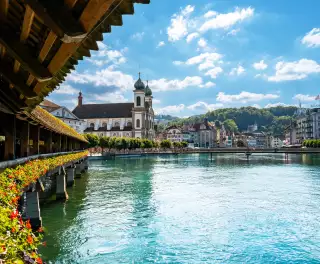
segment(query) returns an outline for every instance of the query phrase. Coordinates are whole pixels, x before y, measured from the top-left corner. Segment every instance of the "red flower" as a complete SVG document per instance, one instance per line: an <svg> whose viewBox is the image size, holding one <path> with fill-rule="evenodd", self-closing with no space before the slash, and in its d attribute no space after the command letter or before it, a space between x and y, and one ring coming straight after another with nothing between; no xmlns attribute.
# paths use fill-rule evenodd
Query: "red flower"
<svg viewBox="0 0 320 264"><path fill-rule="evenodd" d="M33 243L33 238L29 235L28 234L27 241L30 245L31 244Z"/></svg>
<svg viewBox="0 0 320 264"><path fill-rule="evenodd" d="M14 211L10 214L10 217L12 220L18 217L18 213L16 210Z"/></svg>
<svg viewBox="0 0 320 264"><path fill-rule="evenodd" d="M1 246L3 252L7 251L6 250L6 247L5 246Z"/></svg>
<svg viewBox="0 0 320 264"><path fill-rule="evenodd" d="M32 228L30 222L30 220L27 221L25 226L27 227L25 228L31 229Z"/></svg>
<svg viewBox="0 0 320 264"><path fill-rule="evenodd" d="M41 227L39 227L38 232L41 233L43 232L43 228Z"/></svg>
<svg viewBox="0 0 320 264"><path fill-rule="evenodd" d="M44 264L43 263L41 258L37 258L36 261L36 263L40 264Z"/></svg>
<svg viewBox="0 0 320 264"><path fill-rule="evenodd" d="M41 244L45 247L47 246L47 242L45 241Z"/></svg>
<svg viewBox="0 0 320 264"><path fill-rule="evenodd" d="M13 227L12 226L11 232L14 233L16 232L16 229Z"/></svg>

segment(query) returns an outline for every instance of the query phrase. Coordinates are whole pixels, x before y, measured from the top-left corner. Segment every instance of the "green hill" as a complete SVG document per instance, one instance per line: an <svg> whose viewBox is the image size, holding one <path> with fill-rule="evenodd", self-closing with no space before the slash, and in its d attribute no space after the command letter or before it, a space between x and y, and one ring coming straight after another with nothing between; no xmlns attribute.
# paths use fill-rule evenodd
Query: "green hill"
<svg viewBox="0 0 320 264"><path fill-rule="evenodd" d="M284 134L284 128L289 125L298 107L290 106L286 107L282 106L278 106L276 107L266 108L260 109L253 107L229 108L218 109L205 114L196 116L192 116L188 118L175 120L175 121L169 123L171 124L183 125L184 124L190 124L203 121L204 118L208 118L209 121L219 121L222 123L229 123L232 119L236 124L239 131L243 131L247 130L248 126L254 124L255 122L258 124L259 130L276 134Z"/></svg>

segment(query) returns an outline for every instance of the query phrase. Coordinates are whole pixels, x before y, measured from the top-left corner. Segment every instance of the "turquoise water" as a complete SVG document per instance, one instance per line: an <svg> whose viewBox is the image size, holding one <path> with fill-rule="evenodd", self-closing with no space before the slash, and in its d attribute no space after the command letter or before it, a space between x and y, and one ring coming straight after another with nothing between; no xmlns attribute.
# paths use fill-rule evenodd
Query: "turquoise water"
<svg viewBox="0 0 320 264"><path fill-rule="evenodd" d="M306 155L291 155L287 161L283 155L253 155L248 163L243 154L214 155L212 161L209 155L194 155L181 156L166 156L147 158L118 159L114 161L100 161L90 162L89 172L81 179L76 181L76 186L68 190L70 200L65 203L52 203L42 207L43 222L47 230L47 247L41 250L48 263L93 263L98 264L129 263L320 263L320 156Z"/></svg>

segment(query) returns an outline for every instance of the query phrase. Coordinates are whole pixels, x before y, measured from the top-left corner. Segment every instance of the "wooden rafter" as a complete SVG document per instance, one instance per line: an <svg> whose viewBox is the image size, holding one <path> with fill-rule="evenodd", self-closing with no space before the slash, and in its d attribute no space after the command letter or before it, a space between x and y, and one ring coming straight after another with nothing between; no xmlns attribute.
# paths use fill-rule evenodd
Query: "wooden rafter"
<svg viewBox="0 0 320 264"><path fill-rule="evenodd" d="M65 5L60 5L56 1L36 0L24 0L37 14L41 18L45 25L47 25L63 42L68 43L77 42L81 42L84 37L86 36L86 32L83 28L80 23L75 20L72 14L69 9Z"/></svg>
<svg viewBox="0 0 320 264"><path fill-rule="evenodd" d="M33 24L34 15L35 15L32 9L27 5L22 26L22 28L20 36L20 40L23 44L26 41L30 33L32 22ZM20 67L20 63L16 60L14 64L14 72L18 72L18 71Z"/></svg>
<svg viewBox="0 0 320 264"><path fill-rule="evenodd" d="M65 0L65 4L67 5L69 9L72 9L75 5L77 2L77 0Z"/></svg>
<svg viewBox="0 0 320 264"><path fill-rule="evenodd" d="M0 20L5 20L6 18L9 6L9 0L0 0Z"/></svg>
<svg viewBox="0 0 320 264"><path fill-rule="evenodd" d="M44 44L42 48L38 57L39 61L42 63L44 61L50 50L57 38L57 36L52 30L48 35ZM26 84L30 86L34 79L34 76L30 74L28 79Z"/></svg>
<svg viewBox="0 0 320 264"><path fill-rule="evenodd" d="M23 82L23 78L17 73L11 70L7 65L2 62L0 62L0 73L2 74L2 78L3 78L9 83L15 87L19 92L27 98L32 98L37 96L35 92L28 86Z"/></svg>
<svg viewBox="0 0 320 264"><path fill-rule="evenodd" d="M32 52L25 46L20 42L20 39L17 39L15 35L11 32L0 27L0 42L6 49L11 55L14 59L19 61L19 63L23 65L23 67L27 70L39 80L37 81L47 81L52 78L52 74L43 66L41 64L37 59L32 56Z"/></svg>
<svg viewBox="0 0 320 264"><path fill-rule="evenodd" d="M0 0L0 23L4 23L4 22L6 19L8 11L9 5L9 0ZM5 54L6 50L5 51L5 47L0 44L0 58L3 58Z"/></svg>
<svg viewBox="0 0 320 264"><path fill-rule="evenodd" d="M80 20L79 20L86 32L90 32L97 23L104 15L108 11L110 7L114 0L91 0L87 5L80 17ZM51 61L48 67L49 71L53 74L57 73L59 70L76 51L79 47L81 43L63 43L58 51L54 57ZM38 94L40 94L42 89L46 86L46 83L38 83L33 90Z"/></svg>

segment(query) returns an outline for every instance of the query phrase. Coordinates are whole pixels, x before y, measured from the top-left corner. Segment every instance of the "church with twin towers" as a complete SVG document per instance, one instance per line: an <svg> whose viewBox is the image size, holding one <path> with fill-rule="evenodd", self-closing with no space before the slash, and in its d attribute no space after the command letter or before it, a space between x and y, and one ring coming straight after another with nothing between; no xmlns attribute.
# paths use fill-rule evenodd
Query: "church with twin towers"
<svg viewBox="0 0 320 264"><path fill-rule="evenodd" d="M133 102L127 103L117 103L95 104L85 104L85 96L80 91L78 98L78 104L72 113L80 119L84 121L84 133L91 133L99 136L118 137L129 137L153 140L155 138L154 121L154 114L152 102L153 100L152 92L147 81L147 85L142 81L139 72L139 79L135 82L133 92Z"/></svg>

